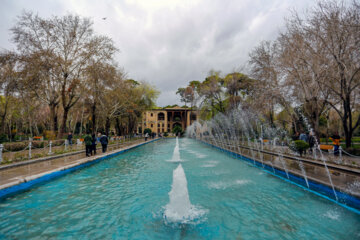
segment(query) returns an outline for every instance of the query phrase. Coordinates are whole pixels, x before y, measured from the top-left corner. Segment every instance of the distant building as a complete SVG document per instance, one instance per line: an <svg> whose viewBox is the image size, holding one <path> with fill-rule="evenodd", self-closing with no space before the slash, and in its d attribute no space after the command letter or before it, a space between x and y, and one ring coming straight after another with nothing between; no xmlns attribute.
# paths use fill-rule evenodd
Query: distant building
<svg viewBox="0 0 360 240"><path fill-rule="evenodd" d="M144 129L149 128L156 133L164 133L166 132L171 133L174 127L178 125L185 131L187 127L191 125L195 121L197 120L197 115L196 111L186 108L176 107L171 108L159 109L154 109L144 112L143 115L142 122L138 126L138 133L143 133Z"/></svg>

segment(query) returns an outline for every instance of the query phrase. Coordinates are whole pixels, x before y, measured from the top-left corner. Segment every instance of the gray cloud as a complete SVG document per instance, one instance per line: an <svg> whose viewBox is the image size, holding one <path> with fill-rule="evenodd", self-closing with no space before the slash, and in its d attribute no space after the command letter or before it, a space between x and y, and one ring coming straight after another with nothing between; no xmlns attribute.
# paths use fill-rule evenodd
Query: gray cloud
<svg viewBox="0 0 360 240"><path fill-rule="evenodd" d="M113 39L120 51L116 58L121 66L127 71L129 77L138 80L144 80L156 86L162 92L157 103L161 106L176 103L180 104L179 98L175 93L177 88L185 86L190 80L203 80L211 69L220 70L224 73L230 72L246 63L249 51L261 41L274 39L284 24L284 17L288 15L291 8L301 10L315 3L310 0L303 1L281 0L274 1L258 0L225 0L208 1L202 0L194 1L174 1L158 0L152 1L130 0L119 1L115 0L102 1L74 0L70 1L22 0L3 0L0 12L1 19L0 24L0 48L13 49L14 47L9 40L11 36L8 30L14 25L16 17L24 10L30 10L44 17L74 13L93 19L95 32L106 35ZM101 20L104 16L107 20Z"/></svg>

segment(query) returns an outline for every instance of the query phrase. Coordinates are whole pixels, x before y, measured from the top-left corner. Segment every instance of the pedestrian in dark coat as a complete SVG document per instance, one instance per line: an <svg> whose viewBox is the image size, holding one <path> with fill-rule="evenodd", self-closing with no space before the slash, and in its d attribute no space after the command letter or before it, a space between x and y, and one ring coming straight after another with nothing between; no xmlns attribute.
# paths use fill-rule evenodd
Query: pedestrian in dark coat
<svg viewBox="0 0 360 240"><path fill-rule="evenodd" d="M71 147L72 145L72 139L73 137L72 132L69 132L69 133L67 137L68 142Z"/></svg>
<svg viewBox="0 0 360 240"><path fill-rule="evenodd" d="M91 155L92 139L92 137L88 134L87 134L84 139L86 151L86 155L87 157Z"/></svg>
<svg viewBox="0 0 360 240"><path fill-rule="evenodd" d="M314 146L315 146L316 140L314 135L311 131L309 134L308 141L309 146L309 150L312 154L313 150Z"/></svg>
<svg viewBox="0 0 360 240"><path fill-rule="evenodd" d="M100 138L100 142L102 146L102 152L105 153L107 149L108 142L108 138L104 133Z"/></svg>

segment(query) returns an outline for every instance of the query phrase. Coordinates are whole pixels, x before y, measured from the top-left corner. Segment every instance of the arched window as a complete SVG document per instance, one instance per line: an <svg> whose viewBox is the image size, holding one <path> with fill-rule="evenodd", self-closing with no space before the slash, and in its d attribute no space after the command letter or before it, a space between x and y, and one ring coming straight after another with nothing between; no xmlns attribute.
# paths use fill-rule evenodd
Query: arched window
<svg viewBox="0 0 360 240"><path fill-rule="evenodd" d="M163 114L162 112L158 114L158 120L164 120L165 118L164 112Z"/></svg>

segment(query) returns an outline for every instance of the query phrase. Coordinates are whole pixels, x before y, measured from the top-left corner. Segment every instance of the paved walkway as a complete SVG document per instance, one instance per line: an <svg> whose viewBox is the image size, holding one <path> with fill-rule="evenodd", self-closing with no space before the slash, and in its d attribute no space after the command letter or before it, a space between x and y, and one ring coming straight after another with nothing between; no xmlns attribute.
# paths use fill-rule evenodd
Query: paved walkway
<svg viewBox="0 0 360 240"><path fill-rule="evenodd" d="M91 157L84 157L85 153L81 151L77 153L69 154L65 154L62 156L53 157L46 160L35 160L14 164L7 165L0 168L0 189L6 188L35 179L50 173L67 169L84 163L93 161L102 157L127 149L132 148L145 142L142 138L134 141L125 143L120 145L112 145L108 146L108 152L104 153L101 153ZM155 141L151 140L147 142Z"/></svg>

